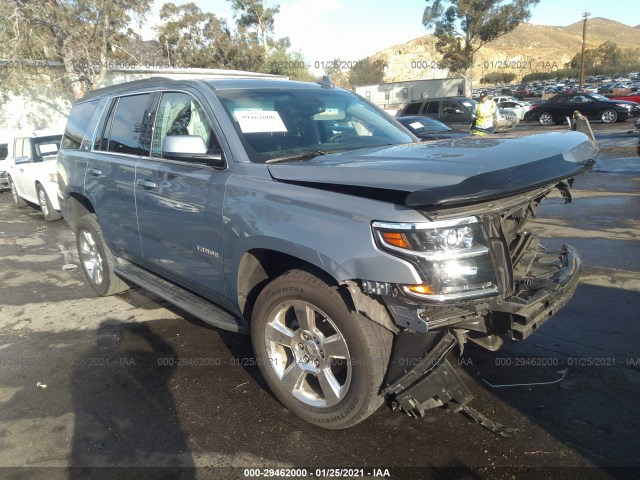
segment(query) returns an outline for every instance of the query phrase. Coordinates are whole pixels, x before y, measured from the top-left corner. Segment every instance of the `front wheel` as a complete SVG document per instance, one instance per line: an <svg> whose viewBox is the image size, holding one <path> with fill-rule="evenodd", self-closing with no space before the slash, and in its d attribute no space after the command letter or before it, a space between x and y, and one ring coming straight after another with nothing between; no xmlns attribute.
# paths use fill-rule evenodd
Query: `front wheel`
<svg viewBox="0 0 640 480"><path fill-rule="evenodd" d="M607 109L603 111L602 112L600 118L602 122L607 124L610 123L614 123L618 120L618 115L616 111L612 109Z"/></svg>
<svg viewBox="0 0 640 480"><path fill-rule="evenodd" d="M94 214L88 214L79 218L76 224L76 243L81 265L88 283L101 296L107 296L122 292L128 289L128 285L114 274L115 258L105 241L102 232Z"/></svg>
<svg viewBox="0 0 640 480"><path fill-rule="evenodd" d="M25 207L28 203L23 199L21 198L13 181L11 177L8 177L8 179L10 187L13 200L16 207L19 208Z"/></svg>
<svg viewBox="0 0 640 480"><path fill-rule="evenodd" d="M543 126L549 125L553 122L553 118L551 114L547 112L543 112L539 114L538 121L541 125L545 125Z"/></svg>
<svg viewBox="0 0 640 480"><path fill-rule="evenodd" d="M293 413L312 424L331 429L347 428L360 422L373 413L383 402L380 390L389 359L392 340L392 333L373 322L350 310L338 291L310 273L298 270L292 270L271 281L259 295L253 312L251 329L254 352L265 380L277 398Z"/></svg>
<svg viewBox="0 0 640 480"><path fill-rule="evenodd" d="M46 192L41 185L37 185L36 189L37 193L38 202L40 206L41 210L43 214L44 220L49 222L59 220L63 217L60 212L54 209Z"/></svg>

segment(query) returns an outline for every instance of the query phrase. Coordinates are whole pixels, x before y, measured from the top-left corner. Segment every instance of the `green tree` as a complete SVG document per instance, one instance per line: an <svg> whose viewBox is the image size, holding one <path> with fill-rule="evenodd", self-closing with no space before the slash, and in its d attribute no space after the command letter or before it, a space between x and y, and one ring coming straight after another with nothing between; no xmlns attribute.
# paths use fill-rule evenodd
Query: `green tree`
<svg viewBox="0 0 640 480"><path fill-rule="evenodd" d="M212 13L204 12L193 2L178 6L173 3L165 3L160 10L160 19L162 23L156 28L158 39L172 65L188 68L236 68L240 57L244 56L243 63L255 68L262 64L263 59L262 52L256 52L254 48L242 42L241 33L234 36L225 21L220 19Z"/></svg>
<svg viewBox="0 0 640 480"><path fill-rule="evenodd" d="M275 20L275 16L279 11L279 4L269 8L265 0L229 0L235 13L234 17L238 25L250 29L254 29L256 36L259 39L266 56L272 46L272 39Z"/></svg>
<svg viewBox="0 0 640 480"><path fill-rule="evenodd" d="M585 72L588 74L613 74L623 72L635 71L640 63L640 48L628 49L619 48L617 44L611 41L607 41L596 48L585 50ZM577 52L574 56L565 66L568 68L580 69L581 53Z"/></svg>
<svg viewBox="0 0 640 480"><path fill-rule="evenodd" d="M0 56L17 60L16 65L26 59L43 62L55 61L61 63L64 68L63 81L71 90L76 99L82 98L86 92L100 85L106 75L111 52L117 42L122 39L134 18L141 20L150 8L151 0L3 0L3 7L9 14L0 18ZM17 68L10 73L17 89L34 71Z"/></svg>
<svg viewBox="0 0 640 480"><path fill-rule="evenodd" d="M433 34L436 40L435 47L442 56L442 63L452 72L465 74L468 92L471 88L471 68L474 63L474 57L478 50L491 41L512 31L522 22L530 18L530 8L538 4L540 0L427 0L427 5L423 14L423 25L429 30L433 29Z"/></svg>
<svg viewBox="0 0 640 480"><path fill-rule="evenodd" d="M349 71L349 82L352 87L363 85L379 84L383 82L384 76L384 66L383 62L378 61L369 57L367 57L358 61Z"/></svg>
<svg viewBox="0 0 640 480"><path fill-rule="evenodd" d="M290 44L290 40L286 37L276 42L275 46L270 52L263 67L260 71L265 73L288 76L291 80L312 81L315 79L308 70L306 62L301 52L297 51L293 52L289 52Z"/></svg>
<svg viewBox="0 0 640 480"><path fill-rule="evenodd" d="M516 75L512 73L500 72L491 72L480 79L480 83L485 84L510 83L516 78Z"/></svg>

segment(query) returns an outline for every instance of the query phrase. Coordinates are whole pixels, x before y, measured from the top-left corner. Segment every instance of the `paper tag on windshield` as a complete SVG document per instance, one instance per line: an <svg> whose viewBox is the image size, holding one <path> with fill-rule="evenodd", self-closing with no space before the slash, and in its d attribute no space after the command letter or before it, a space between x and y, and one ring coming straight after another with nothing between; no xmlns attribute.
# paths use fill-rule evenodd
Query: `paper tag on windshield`
<svg viewBox="0 0 640 480"><path fill-rule="evenodd" d="M284 132L288 131L277 111L235 111L234 114L239 123L242 133Z"/></svg>
<svg viewBox="0 0 640 480"><path fill-rule="evenodd" d="M424 126L419 122L414 122L409 124L412 128L417 129L421 128Z"/></svg>

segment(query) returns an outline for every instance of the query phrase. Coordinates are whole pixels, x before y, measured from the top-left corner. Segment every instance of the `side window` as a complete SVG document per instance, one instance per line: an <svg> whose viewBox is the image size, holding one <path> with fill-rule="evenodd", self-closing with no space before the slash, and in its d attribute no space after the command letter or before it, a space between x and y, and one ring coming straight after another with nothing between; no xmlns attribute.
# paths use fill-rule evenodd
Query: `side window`
<svg viewBox="0 0 640 480"><path fill-rule="evenodd" d="M79 149L86 134L85 130L89 124L95 110L99 102L97 99L89 102L79 103L73 106L69 115L61 145L61 149Z"/></svg>
<svg viewBox="0 0 640 480"><path fill-rule="evenodd" d="M406 108L404 112L404 115L413 115L418 114L419 111L421 106L421 103L417 102L415 103L410 103Z"/></svg>
<svg viewBox="0 0 640 480"><path fill-rule="evenodd" d="M200 103L189 94L180 92L164 92L161 97L156 114L154 126L154 136L152 144L152 156L164 158L162 147L166 136L180 136L184 135L199 136L203 141L207 149L207 154L219 154L221 150L211 125Z"/></svg>
<svg viewBox="0 0 640 480"><path fill-rule="evenodd" d="M24 156L30 159L31 160L33 160L32 146L30 138L25 138L23 139L22 140L22 156Z"/></svg>
<svg viewBox="0 0 640 480"><path fill-rule="evenodd" d="M148 111L149 101L152 94L142 94L122 97L119 98L113 110L110 114L110 120L107 120L107 125L110 125L109 130L105 132L107 151L118 153L138 155L146 155L148 152L148 140L145 135L145 130L143 120Z"/></svg>
<svg viewBox="0 0 640 480"><path fill-rule="evenodd" d="M14 158L18 158L23 156L23 139L21 138L17 138L15 139L14 140L14 150L13 154Z"/></svg>
<svg viewBox="0 0 640 480"><path fill-rule="evenodd" d="M118 102L118 98L112 98L104 110L106 112L100 120L97 127L93 148L96 150L106 151L108 146L108 138L113 118L113 113Z"/></svg>
<svg viewBox="0 0 640 480"><path fill-rule="evenodd" d="M427 104L425 111L426 112L424 113L437 115L439 112L439 101L432 101Z"/></svg>
<svg viewBox="0 0 640 480"><path fill-rule="evenodd" d="M444 101L443 104L443 113L448 114L462 114L463 112L459 105L453 102L448 101Z"/></svg>

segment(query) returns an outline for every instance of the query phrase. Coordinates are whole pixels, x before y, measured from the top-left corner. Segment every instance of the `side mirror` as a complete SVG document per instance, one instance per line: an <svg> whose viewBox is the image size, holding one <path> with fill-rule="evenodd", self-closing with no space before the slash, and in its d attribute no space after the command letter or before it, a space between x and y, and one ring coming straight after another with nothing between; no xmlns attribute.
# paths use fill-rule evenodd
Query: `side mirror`
<svg viewBox="0 0 640 480"><path fill-rule="evenodd" d="M465 113L459 108L456 108L454 111L455 114L461 114Z"/></svg>
<svg viewBox="0 0 640 480"><path fill-rule="evenodd" d="M216 167L224 167L224 161L221 154L207 154L207 148L202 138L196 135L170 135L165 137L162 147L163 157L176 160L192 161L200 163L210 164Z"/></svg>
<svg viewBox="0 0 640 480"><path fill-rule="evenodd" d="M31 159L29 157L25 156L20 156L22 157L16 157L14 161L15 165L17 165L31 163Z"/></svg>

